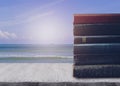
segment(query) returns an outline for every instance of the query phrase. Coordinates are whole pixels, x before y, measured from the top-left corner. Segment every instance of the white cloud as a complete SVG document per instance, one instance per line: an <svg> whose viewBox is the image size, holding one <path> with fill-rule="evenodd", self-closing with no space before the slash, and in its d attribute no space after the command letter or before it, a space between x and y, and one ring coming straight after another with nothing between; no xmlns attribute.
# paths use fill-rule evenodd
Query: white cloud
<svg viewBox="0 0 120 86"><path fill-rule="evenodd" d="M17 37L15 33L12 33L5 31L0 30L0 39L16 39Z"/></svg>

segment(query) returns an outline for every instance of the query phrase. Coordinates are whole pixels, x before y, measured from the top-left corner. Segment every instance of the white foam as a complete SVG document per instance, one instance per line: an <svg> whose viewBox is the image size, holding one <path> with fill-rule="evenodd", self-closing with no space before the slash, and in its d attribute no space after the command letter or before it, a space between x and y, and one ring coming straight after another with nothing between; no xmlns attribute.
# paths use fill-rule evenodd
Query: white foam
<svg viewBox="0 0 120 86"><path fill-rule="evenodd" d="M0 55L0 59L1 58L5 57L4 58L12 57L19 58L17 57L21 58L19 57L23 58L27 58L25 57L30 58L28 57L32 58L39 57L39 58L43 58L48 57L46 58L50 57L48 58L54 58L52 57L57 58L73 58L73 56L63 56L51 55L33 55L35 54L31 55L27 55L17 54L5 54L7 55L3 54L5 55Z"/></svg>

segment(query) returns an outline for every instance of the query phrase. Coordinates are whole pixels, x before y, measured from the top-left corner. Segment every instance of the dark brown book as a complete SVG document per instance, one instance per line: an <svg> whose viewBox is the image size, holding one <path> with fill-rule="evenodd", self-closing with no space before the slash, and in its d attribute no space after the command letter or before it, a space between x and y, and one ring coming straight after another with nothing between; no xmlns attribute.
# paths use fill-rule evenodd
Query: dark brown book
<svg viewBox="0 0 120 86"><path fill-rule="evenodd" d="M74 38L74 44L85 44L90 43L88 44L97 43L120 43L120 36L106 36L96 37L98 36L94 37L83 37L85 36L81 37Z"/></svg>
<svg viewBox="0 0 120 86"><path fill-rule="evenodd" d="M120 53L120 44L115 44L111 45L107 44L89 44L91 45L87 44L81 44L77 46L76 44L74 47L74 54L108 54L113 53L111 54L116 54Z"/></svg>
<svg viewBox="0 0 120 86"><path fill-rule="evenodd" d="M83 66L74 66L73 72L73 76L77 78L83 78L81 79L86 78L88 78L86 79L91 78L119 78L120 76L120 65L83 65L85 66L81 65Z"/></svg>
<svg viewBox="0 0 120 86"><path fill-rule="evenodd" d="M110 65L119 64L120 66L120 54L119 53L117 54L78 54L74 55L74 65L99 65L106 64L104 65L112 64Z"/></svg>
<svg viewBox="0 0 120 86"><path fill-rule="evenodd" d="M103 25L105 24L101 25L87 25L81 26L77 25L79 26L74 26L74 36L93 36L106 35L120 35L120 24L110 24L112 25L108 24Z"/></svg>

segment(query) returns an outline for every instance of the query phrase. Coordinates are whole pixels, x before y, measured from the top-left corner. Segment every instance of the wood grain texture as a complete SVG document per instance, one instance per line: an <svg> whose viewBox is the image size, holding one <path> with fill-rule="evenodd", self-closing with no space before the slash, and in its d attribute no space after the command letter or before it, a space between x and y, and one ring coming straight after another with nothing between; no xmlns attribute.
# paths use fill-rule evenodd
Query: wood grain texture
<svg viewBox="0 0 120 86"><path fill-rule="evenodd" d="M119 82L90 82L92 83L89 82L85 82L87 83L83 82L16 82L12 83L8 82L0 82L0 86L119 86L120 84Z"/></svg>

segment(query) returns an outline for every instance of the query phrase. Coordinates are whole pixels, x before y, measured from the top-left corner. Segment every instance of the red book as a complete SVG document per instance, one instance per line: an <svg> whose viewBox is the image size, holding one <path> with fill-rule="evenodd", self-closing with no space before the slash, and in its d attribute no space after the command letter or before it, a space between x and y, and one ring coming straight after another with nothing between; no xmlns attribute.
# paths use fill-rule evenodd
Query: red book
<svg viewBox="0 0 120 86"><path fill-rule="evenodd" d="M101 23L120 23L120 14L75 14L74 17L74 24L88 24Z"/></svg>

